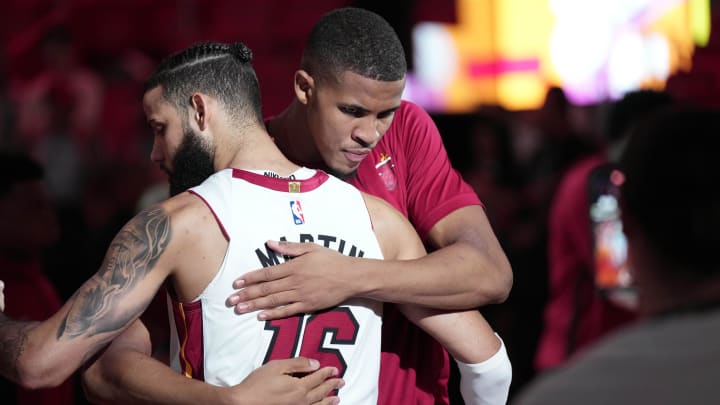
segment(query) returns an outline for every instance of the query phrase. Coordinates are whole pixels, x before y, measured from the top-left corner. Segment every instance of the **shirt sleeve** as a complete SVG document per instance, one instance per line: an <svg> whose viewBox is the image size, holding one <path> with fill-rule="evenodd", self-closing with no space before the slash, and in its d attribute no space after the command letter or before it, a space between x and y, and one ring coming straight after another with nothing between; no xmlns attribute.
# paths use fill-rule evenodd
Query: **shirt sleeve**
<svg viewBox="0 0 720 405"><path fill-rule="evenodd" d="M415 104L407 102L407 109L402 118L402 136L407 160L408 172L406 187L408 191L408 211L409 217L422 239L426 240L429 232L437 222L452 212L462 207L482 204L475 192L462 178L459 172L453 168L450 162L440 134L435 124L427 113Z"/></svg>

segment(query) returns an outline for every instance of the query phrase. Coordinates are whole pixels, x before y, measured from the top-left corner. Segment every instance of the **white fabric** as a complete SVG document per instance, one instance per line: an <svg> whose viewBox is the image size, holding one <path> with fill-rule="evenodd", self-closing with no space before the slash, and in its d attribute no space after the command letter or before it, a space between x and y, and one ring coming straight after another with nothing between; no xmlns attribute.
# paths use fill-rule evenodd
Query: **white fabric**
<svg viewBox="0 0 720 405"><path fill-rule="evenodd" d="M373 300L354 299L326 312L304 315L298 329L285 325L277 329L277 321L267 322L257 320L257 312L239 315L226 305L226 299L233 293L232 282L240 275L259 268L273 256L265 246L265 241L284 239L295 242L310 238L315 242L346 254L374 258L383 258L374 233L368 211L360 192L352 186L331 176L318 187L309 191L301 179L300 192L278 191L265 187L264 181L289 182L283 179L270 179L258 174L259 181L250 182L233 176L233 170L227 169L215 174L192 191L203 198L213 211L229 237L229 246L223 263L215 277L200 295L203 322L204 378L208 383L225 386L236 385L252 371L262 365L276 333L292 332L289 341L294 340L296 348L286 345L280 347L292 357L302 355L320 360L321 365L336 365L322 361L317 352L324 351L332 359L337 350L347 366L343 378L346 383L338 395L344 404L376 404L379 370L382 304ZM320 174L305 169L296 173L295 179L311 177L307 181L315 181ZM323 337L314 342L303 341L312 329ZM177 358L180 343L177 339L172 358ZM355 322L357 330L348 330L350 321ZM356 332L354 336L342 336L346 332ZM333 338L346 341L333 344ZM299 201L302 210L296 210ZM280 256L278 262L286 261ZM333 333L332 327L340 330Z"/></svg>
<svg viewBox="0 0 720 405"><path fill-rule="evenodd" d="M503 341L496 332L496 337L500 340L501 346L497 352L490 358L480 363L472 364L467 364L460 361L456 361L460 375L460 391L466 405L502 405L507 403L508 396L512 377L512 367Z"/></svg>

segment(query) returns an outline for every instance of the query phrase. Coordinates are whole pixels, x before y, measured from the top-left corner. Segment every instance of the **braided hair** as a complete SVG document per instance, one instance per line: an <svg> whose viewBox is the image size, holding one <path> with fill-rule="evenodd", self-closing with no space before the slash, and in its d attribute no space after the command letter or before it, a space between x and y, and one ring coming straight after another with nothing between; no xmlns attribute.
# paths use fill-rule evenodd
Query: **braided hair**
<svg viewBox="0 0 720 405"><path fill-rule="evenodd" d="M251 119L262 125L263 120L259 86L256 74L251 64L252 58L252 51L241 42L231 43L208 42L194 45L170 56L161 63L155 72L146 83L145 92L161 85L164 98L179 110L186 112L191 105L191 95L196 92L207 94L220 100L227 113L238 123L246 122L247 119Z"/></svg>

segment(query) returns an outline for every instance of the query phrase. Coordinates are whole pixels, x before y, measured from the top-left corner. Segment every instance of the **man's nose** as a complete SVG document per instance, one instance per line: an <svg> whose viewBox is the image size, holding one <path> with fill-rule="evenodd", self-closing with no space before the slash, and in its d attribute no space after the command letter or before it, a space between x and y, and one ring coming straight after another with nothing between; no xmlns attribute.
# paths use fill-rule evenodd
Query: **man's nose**
<svg viewBox="0 0 720 405"><path fill-rule="evenodd" d="M157 139L153 141L153 145L150 156L151 161L152 161L156 163L162 163L164 160L164 156L162 152L162 149L159 144L160 143Z"/></svg>
<svg viewBox="0 0 720 405"><path fill-rule="evenodd" d="M356 127L353 131L352 135L352 139L360 144L364 147L373 147L378 141L380 137L380 134L375 124L375 120L372 121L360 126Z"/></svg>

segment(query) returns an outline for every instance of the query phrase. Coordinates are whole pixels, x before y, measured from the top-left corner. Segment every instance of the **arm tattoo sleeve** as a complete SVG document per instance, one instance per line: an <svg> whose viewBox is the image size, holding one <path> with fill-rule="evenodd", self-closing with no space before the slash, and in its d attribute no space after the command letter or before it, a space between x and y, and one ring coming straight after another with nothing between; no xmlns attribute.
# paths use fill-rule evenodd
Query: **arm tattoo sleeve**
<svg viewBox="0 0 720 405"><path fill-rule="evenodd" d="M170 217L163 208L155 207L140 213L120 231L111 244L101 268L73 297L73 304L57 332L57 339L70 339L82 336L90 337L101 333L119 330L136 317L148 304L152 297L148 297L146 302L133 303L123 302L128 299L128 293L152 270L171 239Z"/></svg>

